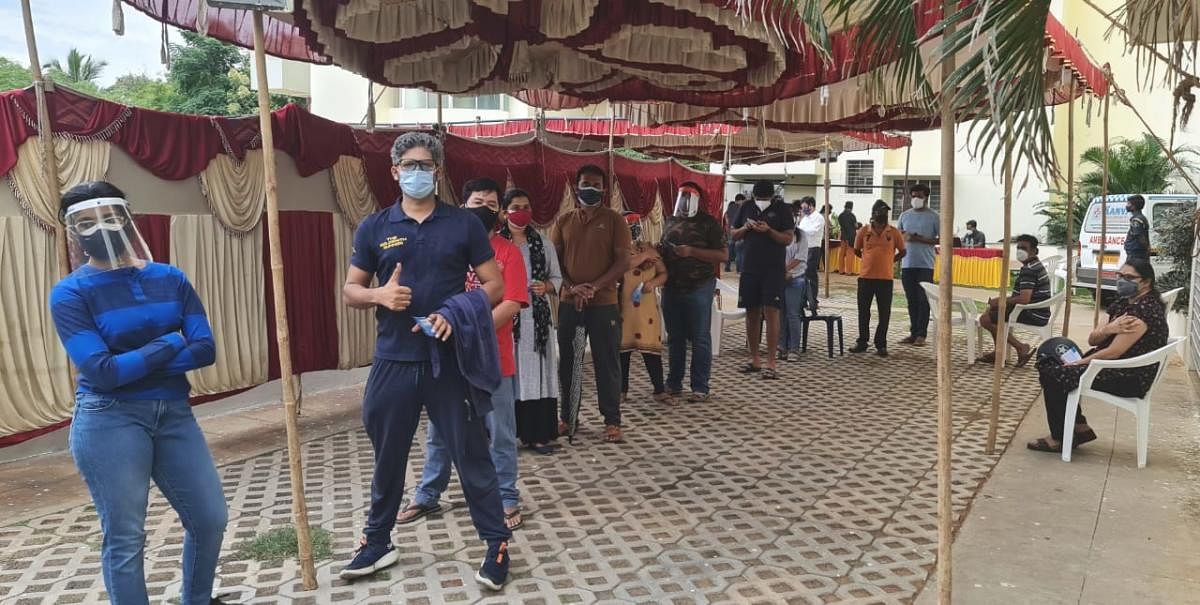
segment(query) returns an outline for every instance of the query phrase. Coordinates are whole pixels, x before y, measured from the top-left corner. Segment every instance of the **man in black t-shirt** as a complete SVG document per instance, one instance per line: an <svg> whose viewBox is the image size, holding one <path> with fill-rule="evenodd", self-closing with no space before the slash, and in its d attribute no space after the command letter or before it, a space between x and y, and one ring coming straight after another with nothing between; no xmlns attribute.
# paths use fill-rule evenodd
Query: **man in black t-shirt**
<svg viewBox="0 0 1200 605"><path fill-rule="evenodd" d="M1017 250L1016 257L1022 266L1012 292L1007 299L1006 315L1011 312L1014 305L1043 302L1051 298L1050 278L1044 266L1038 258L1038 239L1032 235L1025 234L1015 237ZM989 300L987 311L980 316L980 325L992 334L994 342L997 337L999 297L994 297ZM1051 309L1022 310L1017 319L1019 323L1035 326L1045 326L1051 318ZM1018 355L1016 367L1023 367L1036 352L1032 347L1019 341L1010 330L1007 343L1015 348ZM994 362L995 352L979 358L984 363Z"/></svg>
<svg viewBox="0 0 1200 605"><path fill-rule="evenodd" d="M748 374L762 371L760 352L762 320L765 315L767 335L767 367L763 374L763 379L778 379L773 352L777 349L780 315L786 283L786 268L785 264L786 246L792 242L796 224L792 212L780 199L775 200L775 184L766 180L755 183L753 190L753 200L744 204L734 224L733 238L744 242L743 251L744 265L739 284L739 306L747 310L747 335L752 361L741 368L742 373Z"/></svg>
<svg viewBox="0 0 1200 605"><path fill-rule="evenodd" d="M1137 193L1128 198L1126 208L1129 215L1129 227L1124 244L1127 259L1132 258L1140 258L1148 260L1150 255L1149 226L1148 220L1142 212L1145 206L1145 198Z"/></svg>
<svg viewBox="0 0 1200 605"><path fill-rule="evenodd" d="M718 266L728 260L725 232L718 220L703 211L701 187L691 182L684 182L678 189L674 213L667 221L659 249L667 268L668 279L663 290L662 301L669 356L669 370L666 382L668 392L673 396L681 394L689 341L692 352L689 402L697 403L708 399L712 357L711 323L712 305Z"/></svg>

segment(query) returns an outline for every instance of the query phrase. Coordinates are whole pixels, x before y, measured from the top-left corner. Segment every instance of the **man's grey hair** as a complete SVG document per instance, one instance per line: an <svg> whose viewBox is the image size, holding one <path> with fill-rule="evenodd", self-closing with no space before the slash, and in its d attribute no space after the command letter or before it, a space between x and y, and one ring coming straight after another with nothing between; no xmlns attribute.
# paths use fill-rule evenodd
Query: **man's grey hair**
<svg viewBox="0 0 1200 605"><path fill-rule="evenodd" d="M434 162L441 166L444 160L444 151L442 143L436 136L424 132L415 131L402 134L397 137L391 149L391 160L393 165L399 164L404 153L411 149L420 147L428 150L432 156Z"/></svg>

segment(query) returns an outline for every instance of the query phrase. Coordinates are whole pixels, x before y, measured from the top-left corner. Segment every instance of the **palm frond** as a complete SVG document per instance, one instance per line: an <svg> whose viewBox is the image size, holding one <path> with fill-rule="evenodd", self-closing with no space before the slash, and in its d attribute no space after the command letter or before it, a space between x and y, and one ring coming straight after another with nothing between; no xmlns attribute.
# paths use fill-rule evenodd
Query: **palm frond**
<svg viewBox="0 0 1200 605"><path fill-rule="evenodd" d="M1197 49L1200 38L1200 9L1193 0L1127 0L1110 14L1111 22L1108 32L1109 37L1116 30L1122 30L1128 48L1137 58L1137 64L1147 66L1148 70L1142 76L1143 83L1151 85L1157 81L1169 86L1174 86L1181 76L1196 75ZM1167 45L1165 54L1154 45ZM1093 9L1103 12L1090 0L1089 4ZM1161 68L1161 81L1158 76Z"/></svg>
<svg viewBox="0 0 1200 605"><path fill-rule="evenodd" d="M994 171L1002 164L1006 139L1012 136L1014 159L1029 171L1045 180L1058 175L1049 118L1044 106L1046 99L1045 66L1045 27L1050 8L1050 0L1029 0L1021 2L987 2L987 11L980 11L978 4L970 5L943 19L937 30L944 33L946 24L966 25L943 37L936 56L939 63L951 56L962 59L943 86L951 92L956 116L960 121L973 119L967 131L968 145L972 155L990 162ZM1010 130L1006 124L1010 119L1013 123Z"/></svg>

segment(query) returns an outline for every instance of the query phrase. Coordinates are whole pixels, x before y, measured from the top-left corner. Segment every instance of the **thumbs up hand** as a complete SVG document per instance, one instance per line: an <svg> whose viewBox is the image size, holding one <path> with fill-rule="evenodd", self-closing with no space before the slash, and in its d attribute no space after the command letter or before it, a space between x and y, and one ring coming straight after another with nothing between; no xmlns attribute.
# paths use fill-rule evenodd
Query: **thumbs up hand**
<svg viewBox="0 0 1200 605"><path fill-rule="evenodd" d="M387 282L374 289L375 303L394 312L400 312L406 310L411 303L412 293L409 287L400 285L400 280L402 265L398 262Z"/></svg>

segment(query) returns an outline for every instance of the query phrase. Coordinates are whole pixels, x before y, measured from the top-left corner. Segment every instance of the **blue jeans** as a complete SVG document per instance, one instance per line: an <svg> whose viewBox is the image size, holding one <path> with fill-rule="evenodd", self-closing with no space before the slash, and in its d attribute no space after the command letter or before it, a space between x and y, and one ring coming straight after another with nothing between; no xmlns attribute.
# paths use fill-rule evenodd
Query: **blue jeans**
<svg viewBox="0 0 1200 605"><path fill-rule="evenodd" d="M143 605L149 603L144 573L145 524L150 480L155 482L179 516L185 531L182 554L182 605L208 605L227 519L227 510L222 485L209 450L187 400L135 401L82 393L78 396L70 433L70 451L94 501L103 534L101 558L104 583L113 605Z"/></svg>
<svg viewBox="0 0 1200 605"><path fill-rule="evenodd" d="M491 456L497 475L501 500L505 509L519 508L520 500L517 484L518 472L517 460L518 456L515 410L516 377L503 377L499 389L492 395L493 410L483 418L490 435ZM439 502L441 495L449 486L451 456L442 441L435 426L430 424L426 446L426 459L420 484L416 491L414 503L421 506L431 506Z"/></svg>
<svg viewBox="0 0 1200 605"><path fill-rule="evenodd" d="M670 392L681 392L687 354L688 343L691 343L690 385L693 393L708 394L712 362L711 322L715 283L714 278L691 290L686 290L668 287L664 288L662 299L664 320L668 339L669 367L666 389Z"/></svg>
<svg viewBox="0 0 1200 605"><path fill-rule="evenodd" d="M806 281L802 276L789 282L785 291L785 303L784 316L780 322L779 351L784 352L797 352L801 349L802 333L802 322L801 318L807 297Z"/></svg>

